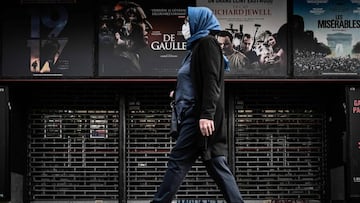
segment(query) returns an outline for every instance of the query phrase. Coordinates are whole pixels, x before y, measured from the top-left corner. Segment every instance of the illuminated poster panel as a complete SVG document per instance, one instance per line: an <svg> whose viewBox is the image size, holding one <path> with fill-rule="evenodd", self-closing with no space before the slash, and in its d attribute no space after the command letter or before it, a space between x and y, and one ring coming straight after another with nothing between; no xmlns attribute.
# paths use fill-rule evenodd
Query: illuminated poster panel
<svg viewBox="0 0 360 203"><path fill-rule="evenodd" d="M360 70L360 34L359 30L360 26L360 0L294 0L293 9L293 38L294 76L342 77L358 77Z"/></svg>
<svg viewBox="0 0 360 203"><path fill-rule="evenodd" d="M279 0L254 1L252 0L226 0L222 1L212 0L196 0L197 6L205 6L211 8L219 20L223 30L230 32L233 38L232 43L235 50L241 53L236 56L229 54L230 64L232 64L231 60L237 60L233 64L230 71L227 76L243 77L242 76L262 77L287 76L287 38L287 1Z"/></svg>
<svg viewBox="0 0 360 203"><path fill-rule="evenodd" d="M82 3L79 1L53 1L54 3L50 1L40 1L40 4L35 1L25 1L4 9L3 22L2 71L2 76L7 77L72 77L93 76L94 50L94 26L93 7L88 3Z"/></svg>
<svg viewBox="0 0 360 203"><path fill-rule="evenodd" d="M99 7L100 9L98 18L98 75L109 77L142 77L175 76L182 60L186 53L186 43L181 33L181 29L186 13L186 6L195 4L188 0L183 1L177 0L166 0L151 2L143 0L131 1L125 1L111 0L109 1L101 1Z"/></svg>
<svg viewBox="0 0 360 203"><path fill-rule="evenodd" d="M347 87L346 91L347 95L347 129L348 133L347 142L347 159L346 163L347 169L346 177L347 189L347 199L360 199L360 124L359 126L360 120L360 87Z"/></svg>

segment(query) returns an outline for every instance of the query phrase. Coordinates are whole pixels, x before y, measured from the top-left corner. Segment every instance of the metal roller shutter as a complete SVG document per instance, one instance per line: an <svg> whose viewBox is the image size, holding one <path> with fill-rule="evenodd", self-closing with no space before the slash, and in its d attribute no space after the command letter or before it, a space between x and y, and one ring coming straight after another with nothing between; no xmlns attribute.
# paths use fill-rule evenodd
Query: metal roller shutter
<svg viewBox="0 0 360 203"><path fill-rule="evenodd" d="M105 88L77 87L66 86L62 87L40 88L34 92L30 103L28 139L28 166L27 181L29 200L33 202L40 201L81 201L102 199L115 201L119 199L119 119L118 100L115 92Z"/></svg>
<svg viewBox="0 0 360 203"><path fill-rule="evenodd" d="M33 87L32 97L29 102L27 189L30 201L65 201L74 200L87 201L96 200L138 202L145 202L151 199L161 181L166 168L168 154L174 142L167 135L170 119L169 94L172 84L145 84L132 85L123 90L119 86L95 85L64 86L58 85L44 87ZM298 88L290 87L281 89L276 86L265 89L261 86L229 86L228 113L230 135L235 135L230 141L230 150L229 160L245 200L289 199L320 200L324 194L326 159L325 116L326 112L321 107L321 95L307 93L308 88ZM191 200L211 200L221 202L222 196L201 162L197 161L185 179L176 197L179 202L191 202Z"/></svg>
<svg viewBox="0 0 360 203"><path fill-rule="evenodd" d="M302 200L307 201L312 200L319 201L323 198L326 166L325 113L322 109L323 100L321 94L317 95L302 88L296 89L274 86L275 87L253 89L246 87L234 91L233 115L234 119L234 152L235 172L240 189L245 199L251 200Z"/></svg>

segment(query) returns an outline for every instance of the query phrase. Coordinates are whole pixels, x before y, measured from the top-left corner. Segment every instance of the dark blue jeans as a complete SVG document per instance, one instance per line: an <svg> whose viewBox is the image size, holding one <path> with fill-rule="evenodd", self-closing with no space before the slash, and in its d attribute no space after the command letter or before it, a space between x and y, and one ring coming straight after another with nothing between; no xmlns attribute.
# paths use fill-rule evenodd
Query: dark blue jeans
<svg viewBox="0 0 360 203"><path fill-rule="evenodd" d="M163 181L154 197L153 203L170 203L174 197L189 170L190 170L193 164L202 153L202 149L198 147L197 141L198 131L198 123L194 118L185 116L184 120L180 123L180 134L176 143L169 156L168 167L164 176ZM208 173L214 180L220 189L225 199L229 203L243 203L242 197L240 193L235 179L227 164L225 156L218 156L204 162Z"/></svg>

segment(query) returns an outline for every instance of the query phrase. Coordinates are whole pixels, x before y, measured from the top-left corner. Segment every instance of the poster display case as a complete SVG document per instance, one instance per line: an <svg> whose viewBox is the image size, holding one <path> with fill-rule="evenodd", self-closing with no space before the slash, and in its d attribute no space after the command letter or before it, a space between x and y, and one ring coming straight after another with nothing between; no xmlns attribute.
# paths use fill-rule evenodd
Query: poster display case
<svg viewBox="0 0 360 203"><path fill-rule="evenodd" d="M292 33L293 37L292 41L293 45L293 65L295 77L314 77L316 78L331 77L339 78L344 77L351 77L358 78L360 71L360 34L359 30L360 26L360 1L356 0L345 0L341 1L333 0L293 0L293 13L292 22L293 26Z"/></svg>
<svg viewBox="0 0 360 203"><path fill-rule="evenodd" d="M226 1L204 0L197 0L197 6L204 6L212 9L214 13L220 22L222 29L230 33L233 39L232 43L236 52L242 53L245 57L239 62L235 63L226 77L278 77L283 77L287 76L288 70L287 50L288 44L288 33L287 24L288 8L287 1L278 0L266 1L250 1L246 0ZM235 57L229 56L230 61Z"/></svg>
<svg viewBox="0 0 360 203"><path fill-rule="evenodd" d="M163 0L156 3L150 3L144 0L128 1L113 1L100 1L98 16L98 76L103 77L160 77L175 76L186 53L186 43L181 33L181 29L186 13L187 6L194 5L194 2L190 0L183 1L177 0L167 1Z"/></svg>
<svg viewBox="0 0 360 203"><path fill-rule="evenodd" d="M63 77L86 77L93 76L94 56L94 28L93 7L90 2L80 1L65 1L27 1L13 2L5 10L3 7L2 38L2 77L26 78Z"/></svg>

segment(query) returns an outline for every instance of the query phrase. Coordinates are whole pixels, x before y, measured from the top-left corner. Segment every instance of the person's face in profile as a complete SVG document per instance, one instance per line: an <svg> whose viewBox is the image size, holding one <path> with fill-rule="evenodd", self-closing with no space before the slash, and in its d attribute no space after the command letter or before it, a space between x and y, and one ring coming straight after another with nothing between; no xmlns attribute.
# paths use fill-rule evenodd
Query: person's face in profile
<svg viewBox="0 0 360 203"><path fill-rule="evenodd" d="M132 21L132 22L128 24L129 34L129 38L135 42L133 43L139 43L139 45L144 45L142 46L148 45L148 35L151 30L151 26L150 23L142 21Z"/></svg>
<svg viewBox="0 0 360 203"><path fill-rule="evenodd" d="M119 26L121 23L120 35L122 40L126 41L126 48L131 50L135 50L140 49L148 45L148 34L152 29L152 25L147 21L146 16L144 12L141 7L136 4L129 3L122 5L123 4L117 5L121 9L115 12L115 20Z"/></svg>

